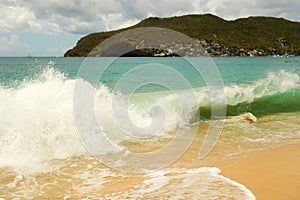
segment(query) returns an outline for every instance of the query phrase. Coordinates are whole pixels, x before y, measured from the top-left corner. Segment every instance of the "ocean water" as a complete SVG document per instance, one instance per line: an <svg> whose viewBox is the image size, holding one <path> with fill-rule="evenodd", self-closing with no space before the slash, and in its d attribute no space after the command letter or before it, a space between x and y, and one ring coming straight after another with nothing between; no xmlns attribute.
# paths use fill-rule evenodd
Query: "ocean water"
<svg viewBox="0 0 300 200"><path fill-rule="evenodd" d="M280 58L266 57L192 58L154 58L0 58L0 198L9 199L16 198L25 199L29 198L92 199L157 199L161 198L180 199L255 199L253 193L243 185L223 176L218 168L200 166L203 160L231 159L249 151L264 150L275 146L294 142L300 139L300 57L284 57ZM245 119L250 117L251 123Z"/></svg>

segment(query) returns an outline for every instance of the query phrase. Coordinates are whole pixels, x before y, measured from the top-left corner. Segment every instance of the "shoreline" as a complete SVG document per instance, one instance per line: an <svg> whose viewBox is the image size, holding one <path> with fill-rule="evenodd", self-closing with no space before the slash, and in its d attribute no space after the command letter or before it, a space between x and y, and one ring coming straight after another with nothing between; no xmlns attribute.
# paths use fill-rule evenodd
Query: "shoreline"
<svg viewBox="0 0 300 200"><path fill-rule="evenodd" d="M209 163L222 170L220 174L243 185L253 192L258 200L262 199L283 200L295 200L299 199L300 195L300 142L292 144L285 144L281 146L266 150L247 153L242 156L226 160L215 161L211 163Z"/></svg>

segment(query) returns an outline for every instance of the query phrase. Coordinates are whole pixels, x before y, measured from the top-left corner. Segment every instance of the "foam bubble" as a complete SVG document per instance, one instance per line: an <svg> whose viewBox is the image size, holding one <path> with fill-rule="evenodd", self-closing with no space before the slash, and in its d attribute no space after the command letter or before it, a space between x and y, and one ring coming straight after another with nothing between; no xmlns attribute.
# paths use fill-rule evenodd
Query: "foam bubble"
<svg viewBox="0 0 300 200"><path fill-rule="evenodd" d="M74 81L65 79L63 74L57 72L51 68L47 68L40 76L37 80L31 81L24 81L24 84L17 88L4 89L0 87L0 96L1 100L0 104L0 118L1 122L0 129L0 141L1 145L0 158L0 166L13 166L20 169L25 168L33 170L42 170L47 164L42 161L54 159L63 159L75 155L84 154L84 150L77 136L72 116L72 94Z"/></svg>
<svg viewBox="0 0 300 200"><path fill-rule="evenodd" d="M48 67L35 80L24 80L22 84L17 87L6 88L0 87L0 118L1 122L0 127L0 166L12 166L19 169L42 170L50 166L47 162L54 159L63 159L84 154L86 153L78 136L73 114L73 103L74 87L77 80L66 79L64 74ZM196 89L197 100L195 102L185 97L185 101L179 105L176 95L169 92L161 92L134 94L132 95L113 94L106 86L101 85L95 89L94 101L95 105L95 113L101 128L110 140L114 142L117 148L122 149L117 145L125 140L132 139L132 134L138 138L151 138L158 135L167 137L168 133L182 127L189 126L198 115L198 108L203 105L208 105L210 98L209 94L206 88L200 88ZM258 98L276 93L285 92L298 87L299 83L299 75L282 70L277 73L270 73L267 78L258 81L250 85L242 86L230 86L226 87L227 100L229 105L234 105L244 102L250 102ZM164 120L162 129L155 128L144 131L126 134L119 127L115 120L112 102L113 95L115 95L117 105L121 108L125 104L129 104L128 110L129 116L136 127L147 127L154 121ZM152 109L156 107L163 108L164 113L159 109ZM184 97L186 91L181 91L180 94ZM129 126L126 130L134 130L134 128ZM106 148L108 153L113 149ZM158 134L155 130L159 130Z"/></svg>
<svg viewBox="0 0 300 200"><path fill-rule="evenodd" d="M196 169L168 169L156 171L145 175L146 180L139 186L137 188L127 192L108 195L112 198L147 198L154 199L158 198L179 199L183 198L188 199L239 199L252 200L256 199L252 192L243 185L236 182L224 176L220 175L220 170L217 168L204 167Z"/></svg>
<svg viewBox="0 0 300 200"><path fill-rule="evenodd" d="M259 80L249 85L234 85L225 87L226 96L228 105L236 105L243 102L252 102L256 99L260 98L264 96L268 96L273 95L279 93L283 93L298 87L300 78L297 74L283 70L276 73L272 72L268 74L267 78Z"/></svg>
<svg viewBox="0 0 300 200"><path fill-rule="evenodd" d="M48 161L55 159L65 159L74 156L78 156L86 153L78 136L73 114L73 103L74 87L77 80L70 80L65 78L64 74L56 71L52 68L46 68L41 75L34 80L24 80L23 84L15 88L0 88L0 119L2 123L0 125L0 166L12 166L18 169L35 171L44 170L49 167ZM152 120L158 120L162 117L158 113L150 112L151 108L156 105L163 107L166 114L165 123L161 133L167 133L175 129L181 125L188 124L190 114L192 109L198 109L195 105L185 104L184 112L183 116L178 106L175 96L168 95L164 97L155 99L140 110L133 103L129 108L129 115L136 126L141 127L148 126ZM119 127L115 120L112 103L113 94L107 87L100 85L95 91L95 113L101 127L109 139L113 141L117 147L120 142L129 138ZM117 104L121 107L125 103L129 103L128 96L120 94L116 94L118 98ZM150 130L147 132L140 132L138 136L153 136ZM105 147L105 154L113 150ZM186 117L183 120L181 116ZM90 83L82 81L86 84Z"/></svg>

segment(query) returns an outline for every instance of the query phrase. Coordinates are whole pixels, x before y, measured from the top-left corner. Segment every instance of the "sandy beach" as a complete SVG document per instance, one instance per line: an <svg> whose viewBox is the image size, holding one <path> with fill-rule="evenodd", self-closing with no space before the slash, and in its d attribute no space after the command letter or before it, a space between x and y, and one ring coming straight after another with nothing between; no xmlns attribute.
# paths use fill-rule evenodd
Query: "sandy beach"
<svg viewBox="0 0 300 200"><path fill-rule="evenodd" d="M244 185L251 190L258 200L296 200L300 198L300 142L293 144L287 144L267 150L249 153L240 157L214 163L215 166L221 169L221 174Z"/></svg>

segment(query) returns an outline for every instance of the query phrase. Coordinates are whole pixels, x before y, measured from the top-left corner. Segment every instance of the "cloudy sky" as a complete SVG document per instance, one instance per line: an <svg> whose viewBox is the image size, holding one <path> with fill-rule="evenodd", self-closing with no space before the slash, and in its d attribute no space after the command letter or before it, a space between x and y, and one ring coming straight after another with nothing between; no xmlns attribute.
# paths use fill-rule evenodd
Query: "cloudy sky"
<svg viewBox="0 0 300 200"><path fill-rule="evenodd" d="M296 21L300 21L300 1L294 0L252 0L248 1L242 0L122 0L45 0L0 0L0 56L25 56L29 55L36 56L62 56L65 51L74 46L79 38L89 33L94 32L112 30L132 25L147 17L151 16L166 17L187 14L198 14L211 13L219 16L225 19L230 20L242 17L255 16L266 16L283 17L290 20Z"/></svg>

